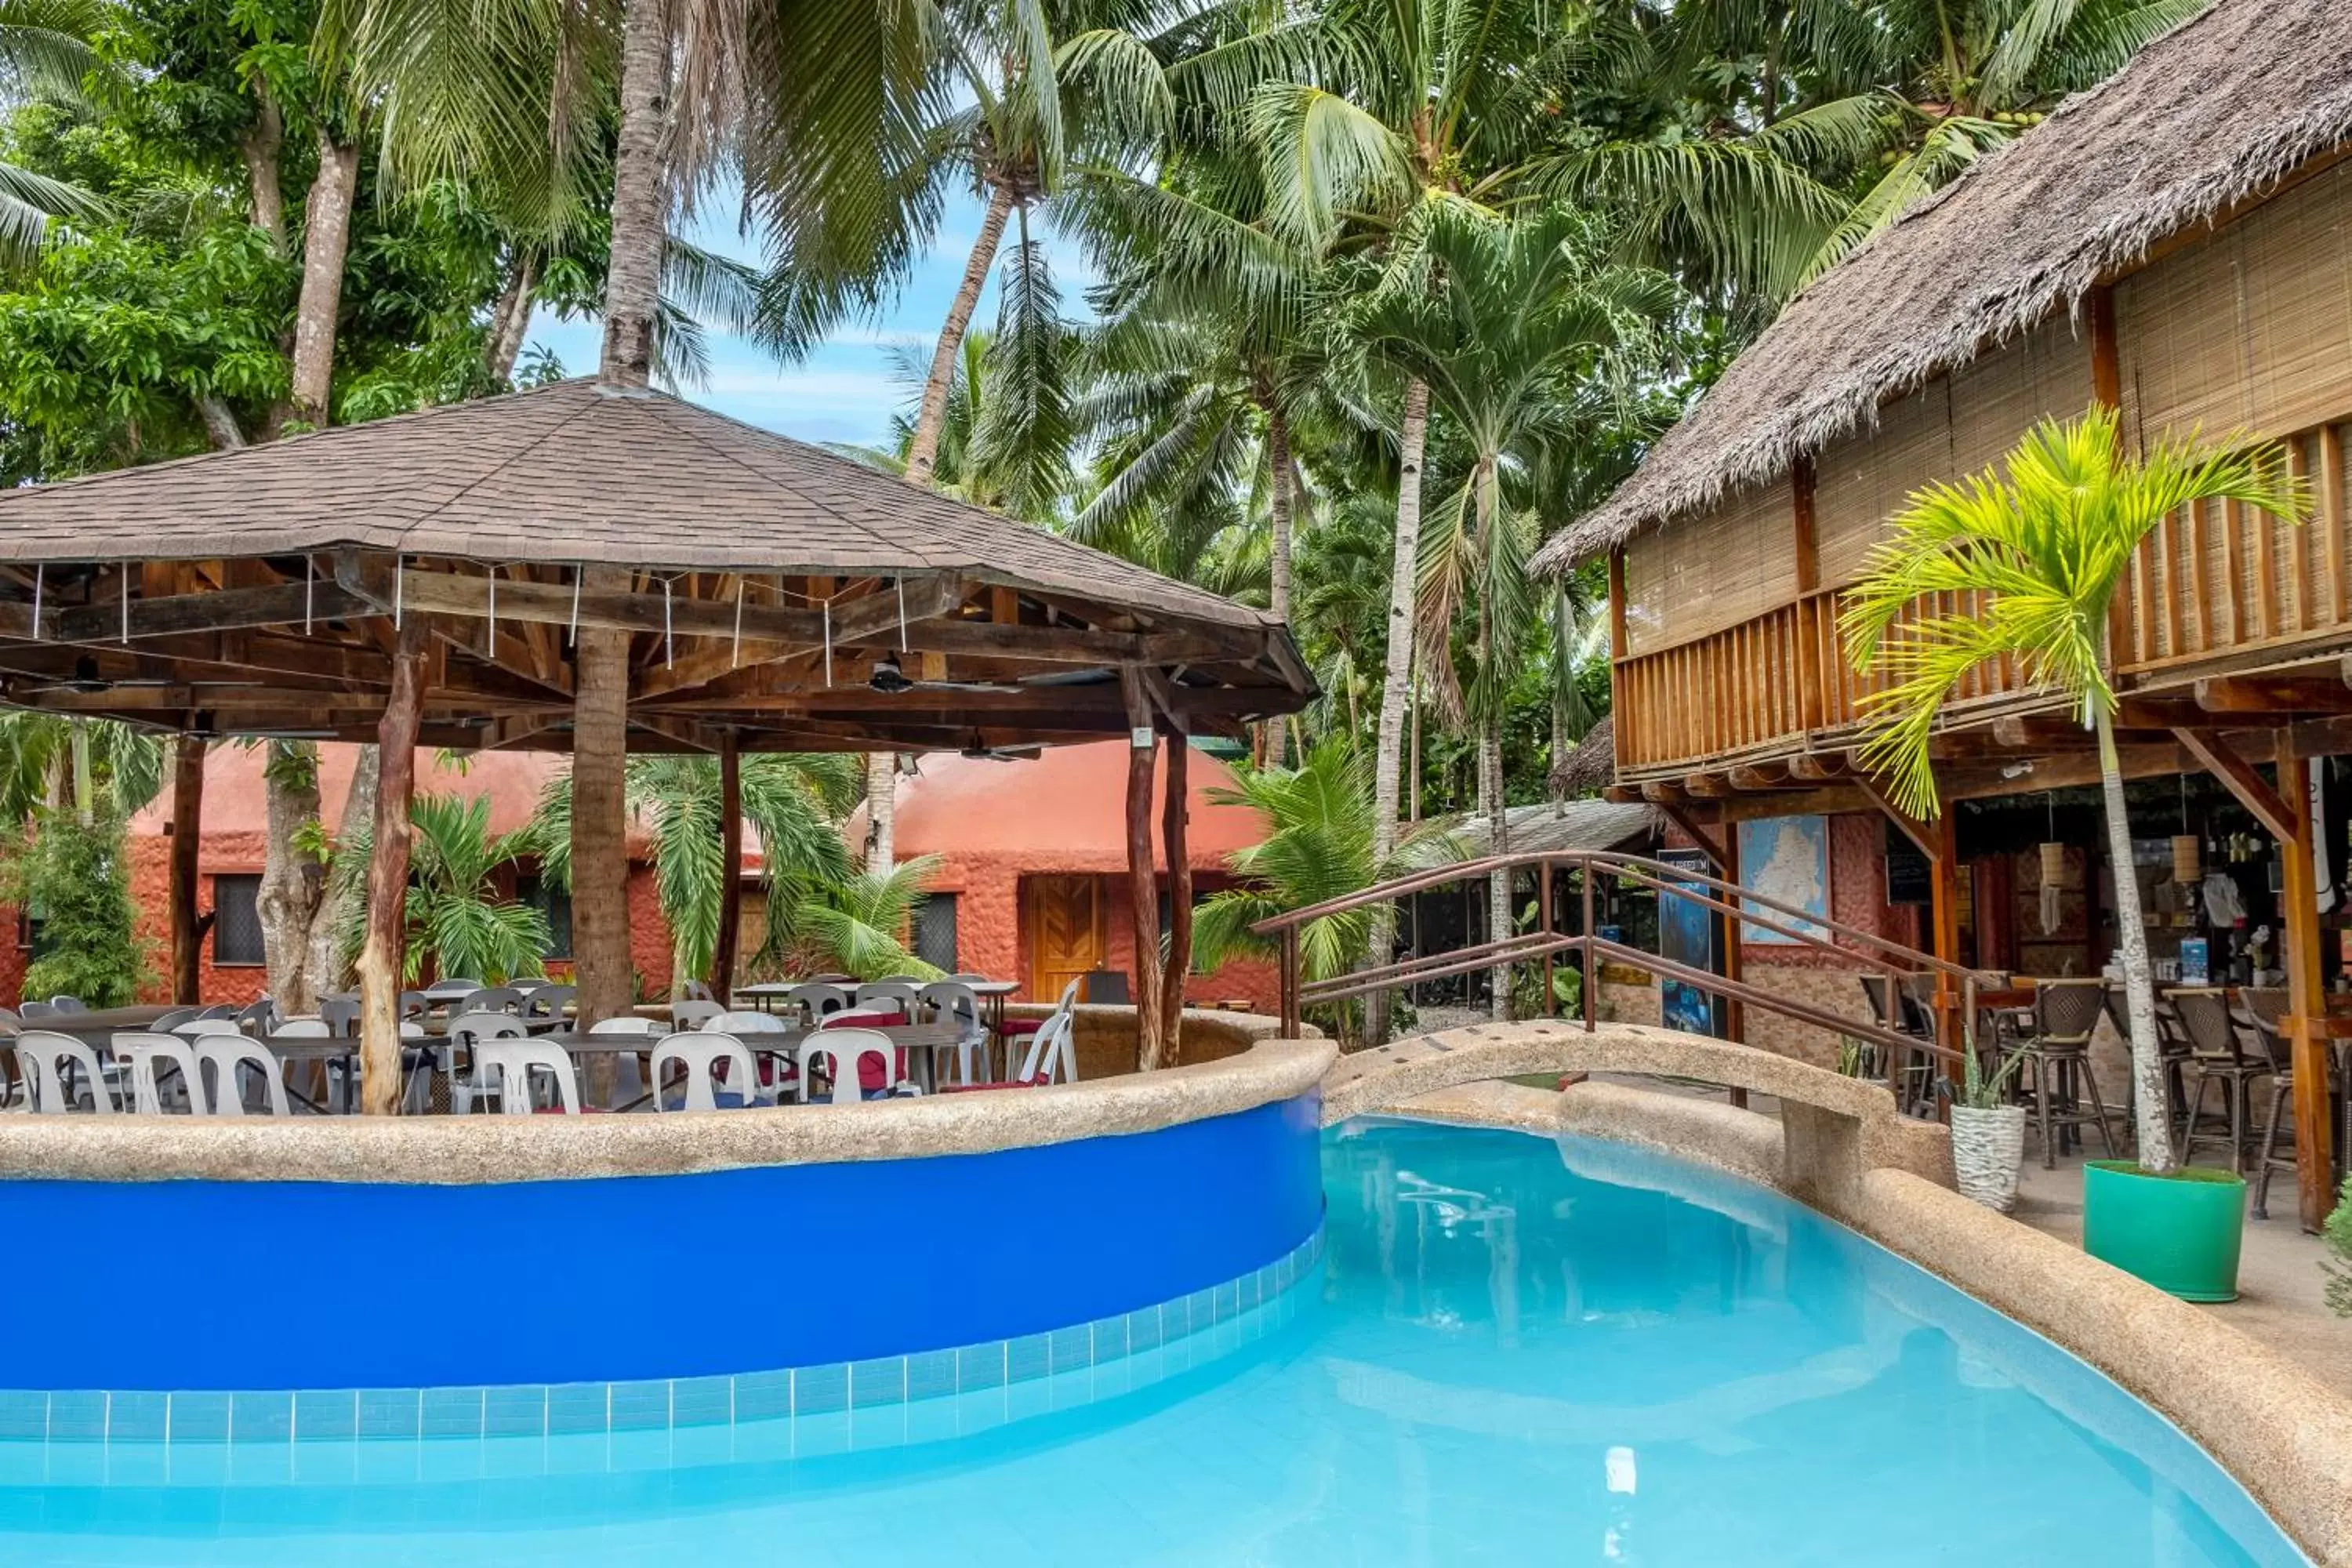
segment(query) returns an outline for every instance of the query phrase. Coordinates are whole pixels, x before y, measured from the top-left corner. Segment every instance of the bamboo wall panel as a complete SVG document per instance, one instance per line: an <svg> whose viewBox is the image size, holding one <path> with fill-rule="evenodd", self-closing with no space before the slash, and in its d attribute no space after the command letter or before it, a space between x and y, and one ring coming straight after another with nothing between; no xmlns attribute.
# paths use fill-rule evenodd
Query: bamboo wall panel
<svg viewBox="0 0 2352 1568"><path fill-rule="evenodd" d="M2200 430L2210 439L2234 433L2273 438L2352 413L2352 165L2338 164L2264 204L2203 241L2161 258L2116 287L2126 428L2138 445Z"/></svg>
<svg viewBox="0 0 2352 1568"><path fill-rule="evenodd" d="M1625 550L1626 617L1629 651L1638 654L1709 636L1753 619L1796 595L1792 494L1785 478L1775 484L1738 494L1712 513L1645 532L1629 542Z"/></svg>
<svg viewBox="0 0 2352 1568"><path fill-rule="evenodd" d="M2078 415L2091 401L2091 376L2087 340L2063 316L1882 408L1875 426L1831 446L1817 461L1816 517L1820 584L1839 586L1858 579L1886 523L1925 485L1982 470L1999 461L2025 432L2044 416Z"/></svg>

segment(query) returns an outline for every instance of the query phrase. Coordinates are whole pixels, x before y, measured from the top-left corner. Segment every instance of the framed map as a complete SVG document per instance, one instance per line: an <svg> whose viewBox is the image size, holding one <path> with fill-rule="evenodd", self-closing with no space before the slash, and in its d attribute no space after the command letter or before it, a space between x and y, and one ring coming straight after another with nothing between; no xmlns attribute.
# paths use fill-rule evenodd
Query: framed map
<svg viewBox="0 0 2352 1568"><path fill-rule="evenodd" d="M1815 815L1742 821L1738 827L1741 887L1747 891L1762 895L1822 920L1829 919L1829 868L1827 818ZM1743 908L1817 937L1826 937L1825 928L1745 900ZM1795 938L1749 924L1743 927L1743 941L1759 944L1794 944Z"/></svg>

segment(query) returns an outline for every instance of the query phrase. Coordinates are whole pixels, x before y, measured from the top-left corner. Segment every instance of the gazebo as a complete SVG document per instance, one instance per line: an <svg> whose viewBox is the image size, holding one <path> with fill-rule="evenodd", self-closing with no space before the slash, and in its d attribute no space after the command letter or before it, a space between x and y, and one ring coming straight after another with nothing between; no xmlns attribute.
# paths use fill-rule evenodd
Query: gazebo
<svg viewBox="0 0 2352 1568"><path fill-rule="evenodd" d="M740 750L955 750L979 754L1123 735L1131 742L1125 810L1135 918L1158 939L1150 802L1163 738L1172 800L1183 799L1184 735L1225 732L1301 708L1315 689L1286 629L1271 616L669 396L576 382L272 443L0 494L0 703L115 720L178 733L192 757L214 736L380 741L383 758L361 971L366 1103L389 1110L399 1065L396 1011L414 746L572 750L612 745L716 754L729 799ZM626 641L626 691L585 676L582 636ZM194 952L194 874L173 879L174 953ZM1147 1063L1176 1008L1149 994L1137 998ZM201 789L174 791L177 843L198 841ZM1160 824L1171 868L1184 864L1182 812ZM729 812L728 863L740 855Z"/></svg>

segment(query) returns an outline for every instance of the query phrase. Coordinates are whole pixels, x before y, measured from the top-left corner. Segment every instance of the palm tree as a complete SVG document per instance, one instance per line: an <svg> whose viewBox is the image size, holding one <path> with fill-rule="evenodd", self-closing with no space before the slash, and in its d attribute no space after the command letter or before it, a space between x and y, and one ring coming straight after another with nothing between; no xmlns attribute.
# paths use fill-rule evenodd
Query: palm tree
<svg viewBox="0 0 2352 1568"><path fill-rule="evenodd" d="M1231 857L1230 867L1244 881L1204 900L1194 916L1195 968L1211 972L1237 955L1272 951L1250 928L1268 917L1355 893L1384 880L1460 858L1461 846L1452 835L1434 827L1419 828L1386 857L1374 855L1374 797L1369 769L1360 750L1347 737L1328 737L1307 749L1296 769L1236 763L1233 785L1210 791L1213 802L1255 808L1267 826L1263 841ZM1360 909L1310 921L1300 931L1300 973L1309 982L1335 978L1360 966L1374 934L1372 910ZM1340 1008L1332 1020L1346 1037L1353 1035L1353 1009Z"/></svg>
<svg viewBox="0 0 2352 1568"><path fill-rule="evenodd" d="M488 832L490 797L426 793L410 802L412 880L405 901L407 931L403 982L415 983L429 956L440 973L477 977L492 984L541 974L551 938L541 911L500 895L498 876L532 851L529 830L500 837ZM365 878L372 850L373 825L355 825L345 833L334 862L337 878L355 881ZM343 900L341 938L346 955L356 955L366 937L364 899Z"/></svg>
<svg viewBox="0 0 2352 1568"><path fill-rule="evenodd" d="M86 108L91 85L103 82L110 68L90 44L110 24L110 0L0 0L0 107L12 108L38 98ZM101 216L105 205L86 190L0 159L0 268L26 266L47 241L51 219Z"/></svg>
<svg viewBox="0 0 2352 1568"><path fill-rule="evenodd" d="M771 889L767 939L755 962L802 973L835 970L866 981L903 973L934 979L940 972L910 953L903 940L926 883L940 868L939 858L926 856L887 868L868 868L847 876L811 872L778 879Z"/></svg>
<svg viewBox="0 0 2352 1568"><path fill-rule="evenodd" d="M2115 879L2116 929L2127 997L2141 1166L2159 1175L2178 1167L2166 1117L2151 972L2139 904L2114 723L2116 704L2106 635L2109 607L2147 536L2168 513L2221 497L2299 521L2307 500L2273 448L2232 453L2166 438L2135 459L2121 447L2116 412L2096 406L2074 422L2043 421L2008 455L2002 468L1915 493L1853 589L1843 628L1856 669L1884 672L1890 684L1865 700L1872 732L1862 758L1887 779L1891 798L1906 812L1931 817L1939 808L1928 743L1938 714L1959 681L1986 660L2017 658L2033 683L2064 697L2095 733ZM1990 595L1985 614L1912 616L1923 595Z"/></svg>
<svg viewBox="0 0 2352 1568"><path fill-rule="evenodd" d="M1527 570L1540 531L1535 509L1506 500L1507 468L1523 474L1548 448L1590 436L1627 405L1608 393L1629 379L1629 363L1647 360L1653 323L1673 305L1672 287L1663 275L1607 261L1608 236L1589 219L1557 208L1506 223L1457 200L1433 204L1416 235L1417 266L1364 301L1353 325L1368 352L1428 387L1468 457L1462 485L1439 506L1435 528L1419 540L1418 626L1424 682L1442 716L1479 733L1479 801L1496 854L1507 853L1501 726L1522 642L1546 607ZM1509 872L1498 869L1489 879L1490 935L1499 942L1514 928ZM1453 641L1465 606L1474 623L1469 639L1474 678L1465 689L1456 672ZM1498 1018L1508 1014L1508 967L1496 969L1492 1002Z"/></svg>
<svg viewBox="0 0 2352 1568"><path fill-rule="evenodd" d="M726 885L723 859L720 778L718 759L700 755L655 755L631 758L626 768L630 805L649 826L657 900L672 936L672 993L683 979L706 978L719 990L725 979L711 973ZM740 758L738 779L743 820L757 833L770 896L779 883L846 877L851 869L839 826L857 796L858 758L835 753L754 753ZM549 886L571 889L572 789L568 774L550 780L518 847L540 858L541 874Z"/></svg>

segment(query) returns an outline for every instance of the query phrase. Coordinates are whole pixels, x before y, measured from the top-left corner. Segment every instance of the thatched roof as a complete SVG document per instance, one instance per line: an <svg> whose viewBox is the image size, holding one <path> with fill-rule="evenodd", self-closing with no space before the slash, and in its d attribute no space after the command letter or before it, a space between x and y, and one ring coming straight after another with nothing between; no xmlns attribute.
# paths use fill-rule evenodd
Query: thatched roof
<svg viewBox="0 0 2352 1568"><path fill-rule="evenodd" d="M1556 538L1538 558L1540 568L1559 571L1652 525L1711 507L1730 491L1784 475L1794 462L1874 422L1878 407L2074 305L2105 275L2140 260L2156 243L2261 193L2300 165L2352 140L2352 6L2342 0L2225 0L2149 46L2109 82L2069 100L2040 124L1914 209L1795 298L1607 502Z"/></svg>
<svg viewBox="0 0 2352 1568"><path fill-rule="evenodd" d="M863 742L910 750L999 748L1127 735L1134 721L1121 670L1145 682L1138 702L1196 732L1234 733L1244 721L1297 710L1315 691L1286 627L1268 614L674 398L574 382L273 443L0 493L0 702L205 732L371 739L390 679L393 630L404 619L426 618L435 639L424 707L428 745L569 747L572 631L593 626L631 634L633 746L849 749Z"/></svg>
<svg viewBox="0 0 2352 1568"><path fill-rule="evenodd" d="M1563 798L1596 794L1615 782L1615 752L1613 741L1613 715L1603 715L1575 747L1555 761L1549 782L1553 792Z"/></svg>

